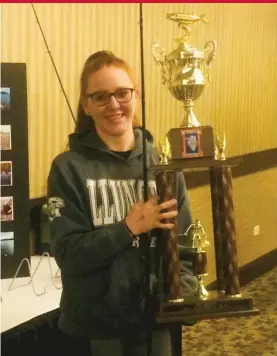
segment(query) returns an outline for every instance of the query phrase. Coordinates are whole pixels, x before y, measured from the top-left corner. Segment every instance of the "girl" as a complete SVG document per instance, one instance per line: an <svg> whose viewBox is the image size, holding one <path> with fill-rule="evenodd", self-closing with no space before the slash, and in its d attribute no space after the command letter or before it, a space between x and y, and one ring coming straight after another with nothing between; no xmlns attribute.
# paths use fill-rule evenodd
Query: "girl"
<svg viewBox="0 0 277 356"><path fill-rule="evenodd" d="M174 218L178 215L178 229L183 232L192 222L184 181L182 175L178 175L177 198L159 204L157 197L154 177L150 175L148 181L149 200L143 203L142 154L142 131L138 126L135 113L138 98L138 94L131 71L126 62L106 50L94 54L87 59L81 75L81 88L75 133L69 135L69 150L57 156L52 164L48 180L49 207L54 214L50 220L50 230L53 254L61 271L63 289L60 307L61 312L59 326L65 333L89 337L92 356L146 356L146 332L150 322L145 320L145 256L146 240L142 235L147 232L151 232L151 247L155 249L156 232L160 229L172 229L175 225L162 222L166 219ZM153 356L171 356L171 347L168 329L156 327L153 333ZM194 292L197 287L197 280L193 277L188 265L184 262L182 270L182 279L184 290ZM151 134L147 133L147 166L159 163ZM155 290L156 275L152 273L152 291Z"/></svg>

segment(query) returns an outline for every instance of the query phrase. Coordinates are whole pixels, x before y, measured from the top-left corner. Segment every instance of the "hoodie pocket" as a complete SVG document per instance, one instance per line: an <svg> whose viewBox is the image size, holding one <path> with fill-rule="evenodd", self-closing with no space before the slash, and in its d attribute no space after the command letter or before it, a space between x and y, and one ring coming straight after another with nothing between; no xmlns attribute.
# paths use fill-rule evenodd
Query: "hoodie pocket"
<svg viewBox="0 0 277 356"><path fill-rule="evenodd" d="M138 253L134 252L130 249L123 251L114 259L110 269L110 281L108 291L104 299L105 302L111 314L118 319L120 323L134 323L142 311L144 301L143 295L144 273Z"/></svg>

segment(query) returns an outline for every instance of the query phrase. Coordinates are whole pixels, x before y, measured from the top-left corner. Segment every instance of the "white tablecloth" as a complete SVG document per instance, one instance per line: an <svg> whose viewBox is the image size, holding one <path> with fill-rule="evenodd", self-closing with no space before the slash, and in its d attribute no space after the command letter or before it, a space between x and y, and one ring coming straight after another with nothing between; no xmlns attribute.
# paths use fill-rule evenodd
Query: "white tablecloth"
<svg viewBox="0 0 277 356"><path fill-rule="evenodd" d="M45 288L45 294L37 296L34 291L31 284L26 285L29 281L31 277L16 278L13 283L11 290L8 290L13 279L1 279L1 296L2 300L1 305L1 332L6 331L38 316L56 309L59 308L59 303L61 295L61 283L58 268L53 258L51 258L44 256L34 277L33 284L35 290L37 294L43 293ZM33 273L41 258L41 256L31 256L31 271ZM52 270L53 280L51 277L48 258L49 258ZM55 286L59 288L58 290Z"/></svg>

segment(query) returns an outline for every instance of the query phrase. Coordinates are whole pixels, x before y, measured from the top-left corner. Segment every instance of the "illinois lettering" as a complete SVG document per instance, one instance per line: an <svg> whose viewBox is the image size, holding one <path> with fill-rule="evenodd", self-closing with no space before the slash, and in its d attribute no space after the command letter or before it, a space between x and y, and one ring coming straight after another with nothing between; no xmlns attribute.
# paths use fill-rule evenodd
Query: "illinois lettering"
<svg viewBox="0 0 277 356"><path fill-rule="evenodd" d="M92 217L93 223L95 227L103 226L113 224L119 222L126 217L134 204L139 201L143 201L144 189L144 185L142 180L136 180L132 179L126 180L122 180L102 179L96 180L88 179L87 182ZM151 196L156 194L156 184L154 180L148 180L148 194Z"/></svg>

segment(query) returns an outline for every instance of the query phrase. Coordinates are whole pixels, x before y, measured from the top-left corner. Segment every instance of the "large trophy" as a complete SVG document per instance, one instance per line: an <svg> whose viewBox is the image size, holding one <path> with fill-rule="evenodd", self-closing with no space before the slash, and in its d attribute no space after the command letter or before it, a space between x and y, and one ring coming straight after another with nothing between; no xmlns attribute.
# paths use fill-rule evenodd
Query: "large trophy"
<svg viewBox="0 0 277 356"><path fill-rule="evenodd" d="M194 102L199 98L205 88L211 81L210 66L216 54L217 42L212 40L205 43L203 51L192 47L188 43L190 32L190 25L200 21L207 22L206 16L194 16L177 13L169 13L166 18L177 23L179 28L185 33L177 40L177 48L167 55L157 42L153 44L152 50L155 62L160 66L163 84L167 86L173 97L184 104L184 116L180 127L169 130L164 141L160 142L160 163L150 168L155 174L157 189L161 202L176 196L176 186L177 172L209 171L211 192L217 283L217 290L208 292L205 287L205 276L208 272L207 249L210 245L209 239L201 222L198 218L179 237L176 229L169 231L163 231L158 243L160 244L159 286L159 309L157 313L157 323L184 322L196 320L257 314L259 311L253 307L252 299L241 295L239 279L235 233L234 211L231 168L239 164L240 160L233 158L226 159L225 154L226 141L225 136L221 141L218 135L214 136L212 126L201 126L193 111ZM183 293L180 277L180 258L191 261L193 272L199 282L199 289L197 293L188 295ZM176 218L172 220L176 224Z"/></svg>

